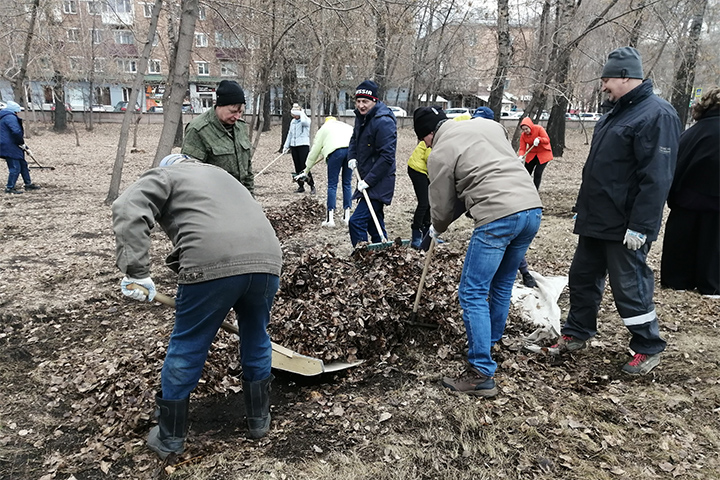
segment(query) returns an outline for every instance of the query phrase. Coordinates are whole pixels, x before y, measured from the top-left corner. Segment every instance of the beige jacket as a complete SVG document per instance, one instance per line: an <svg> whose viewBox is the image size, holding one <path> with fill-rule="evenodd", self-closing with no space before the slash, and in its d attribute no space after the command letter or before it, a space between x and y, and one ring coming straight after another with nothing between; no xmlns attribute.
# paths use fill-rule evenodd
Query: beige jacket
<svg viewBox="0 0 720 480"><path fill-rule="evenodd" d="M477 227L518 212L543 206L532 180L507 139L502 126L495 121L484 119L474 119L470 121L458 122L448 121L441 125L434 138L428 162L428 171L430 180L429 195L432 223L435 229L442 234L459 215L456 206L459 200L470 213Z"/></svg>
<svg viewBox="0 0 720 480"><path fill-rule="evenodd" d="M117 267L126 275L137 278L150 276L151 229L157 224L165 231L174 247L166 260L166 265L178 274L178 284L192 284L241 274L260 273L280 275L282 264L281 248L273 228L263 212L262 208L252 197L247 189L221 168L197 162L187 162L148 170L112 204L113 227L116 238Z"/></svg>

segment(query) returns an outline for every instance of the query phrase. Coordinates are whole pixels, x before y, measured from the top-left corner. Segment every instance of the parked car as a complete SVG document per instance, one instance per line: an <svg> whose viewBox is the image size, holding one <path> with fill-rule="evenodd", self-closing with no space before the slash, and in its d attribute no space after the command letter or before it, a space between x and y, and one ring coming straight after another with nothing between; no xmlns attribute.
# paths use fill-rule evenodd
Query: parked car
<svg viewBox="0 0 720 480"><path fill-rule="evenodd" d="M579 118L577 114L571 113L565 113L566 121L579 121Z"/></svg>
<svg viewBox="0 0 720 480"><path fill-rule="evenodd" d="M453 118L466 114L471 115L471 111L467 108L461 107L457 107L455 108L450 108L445 110L445 115L446 113L447 118Z"/></svg>
<svg viewBox="0 0 720 480"><path fill-rule="evenodd" d="M540 116L540 120L549 120L550 115L547 111L543 111Z"/></svg>
<svg viewBox="0 0 720 480"><path fill-rule="evenodd" d="M396 118L399 117L406 117L407 115L407 111L397 106L389 106L388 108L392 111Z"/></svg>
<svg viewBox="0 0 720 480"><path fill-rule="evenodd" d="M188 103L182 105L182 113L193 113L192 105Z"/></svg>
<svg viewBox="0 0 720 480"><path fill-rule="evenodd" d="M600 119L601 116L602 115L596 112L585 112L578 115L580 120L585 121L596 121Z"/></svg>
<svg viewBox="0 0 720 480"><path fill-rule="evenodd" d="M86 111L90 110L93 112L104 112L106 111L104 105L98 104L94 104L88 109L86 106Z"/></svg>
<svg viewBox="0 0 720 480"><path fill-rule="evenodd" d="M516 111L502 111L501 114L501 118L506 119L518 119L522 118L524 112L522 110L518 110Z"/></svg>
<svg viewBox="0 0 720 480"><path fill-rule="evenodd" d="M116 112L124 112L127 110L128 102L126 101L122 101L120 102L119 102L115 105L114 110ZM139 105L136 104L136 112L138 112L141 110Z"/></svg>
<svg viewBox="0 0 720 480"><path fill-rule="evenodd" d="M147 111L150 113L163 113L163 107L161 106L156 106L149 107Z"/></svg>

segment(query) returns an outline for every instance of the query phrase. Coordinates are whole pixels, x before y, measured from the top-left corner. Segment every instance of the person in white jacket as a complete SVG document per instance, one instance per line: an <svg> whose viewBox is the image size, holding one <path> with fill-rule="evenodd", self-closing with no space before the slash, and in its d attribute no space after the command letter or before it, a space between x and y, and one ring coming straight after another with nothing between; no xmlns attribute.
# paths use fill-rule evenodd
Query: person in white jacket
<svg viewBox="0 0 720 480"><path fill-rule="evenodd" d="M304 170L310 147L310 130L311 120L304 112L300 105L295 102L290 112L292 118L283 148L283 153L291 153L294 165L294 175L296 176ZM294 193L305 193L304 183L306 180L311 189L310 193L315 195L316 191L315 184L311 174L308 174L306 179L301 179L297 180L298 188Z"/></svg>
<svg viewBox="0 0 720 480"><path fill-rule="evenodd" d="M327 193L327 216L322 226L331 227L335 226L333 215L336 207L338 176L342 174L343 212L343 221L347 225L349 221L352 201L352 170L348 166L347 154L349 142L353 132L353 127L329 115L323 125L316 134L303 171L294 178L298 180L304 180L309 178L311 170L321 157L325 158L327 165L328 188Z"/></svg>

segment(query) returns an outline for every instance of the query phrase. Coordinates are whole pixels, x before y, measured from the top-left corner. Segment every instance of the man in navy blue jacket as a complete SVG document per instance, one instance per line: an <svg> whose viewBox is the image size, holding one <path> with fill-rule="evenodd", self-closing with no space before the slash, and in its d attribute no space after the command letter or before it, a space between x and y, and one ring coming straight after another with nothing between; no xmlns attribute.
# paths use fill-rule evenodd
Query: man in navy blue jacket
<svg viewBox="0 0 720 480"><path fill-rule="evenodd" d="M381 235L376 228L365 200L362 191L366 190L371 203L371 207L376 215L383 231L382 235L386 238L383 207L390 204L394 194L395 185L397 130L395 115L378 97L378 85L367 79L358 86L355 94L356 116L353 134L348 147L348 166L352 169L357 168L360 178L353 199L360 200L349 222L349 230L351 241L353 246L368 239L368 232L373 243L381 242Z"/></svg>
<svg viewBox="0 0 720 480"><path fill-rule="evenodd" d="M14 188L19 176L22 176L25 190L35 190L41 188L32 183L25 155L26 146L24 143L24 132L22 121L17 115L21 110L20 105L13 101L8 101L5 108L0 111L0 158L5 158L9 172L8 181L5 188L5 193L18 194L24 193L20 190Z"/></svg>
<svg viewBox="0 0 720 480"><path fill-rule="evenodd" d="M628 374L646 374L658 364L666 343L660 336L658 320L653 302L654 276L646 260L652 242L657 239L664 206L672 181L677 158L678 142L681 126L677 113L671 105L654 94L652 82L644 79L640 54L633 47L621 47L610 53L601 75L602 87L615 106L596 123L589 155L583 170L582 181L576 204L577 214L574 232L579 235L578 244L569 272L570 310L559 343L551 348L551 352L560 353L582 349L597 330L597 315L608 274L617 310L631 334L630 347L636 355L621 368Z"/></svg>

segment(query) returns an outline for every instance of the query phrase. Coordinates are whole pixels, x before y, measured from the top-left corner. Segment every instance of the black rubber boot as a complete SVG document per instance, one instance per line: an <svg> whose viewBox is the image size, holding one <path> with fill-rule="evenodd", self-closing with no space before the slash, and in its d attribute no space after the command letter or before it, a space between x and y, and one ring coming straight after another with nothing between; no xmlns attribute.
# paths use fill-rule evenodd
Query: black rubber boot
<svg viewBox="0 0 720 480"><path fill-rule="evenodd" d="M270 411L270 386L275 377L272 374L264 380L251 382L243 380L243 389L245 404L248 429L247 437L251 439L258 439L264 437L269 430L271 418Z"/></svg>
<svg viewBox="0 0 720 480"><path fill-rule="evenodd" d="M419 249L422 242L423 236L423 232L419 229L412 229L412 233L410 246L415 249Z"/></svg>
<svg viewBox="0 0 720 480"><path fill-rule="evenodd" d="M299 180L297 181L298 185L298 189L293 193L305 193L304 182L303 180Z"/></svg>
<svg viewBox="0 0 720 480"><path fill-rule="evenodd" d="M147 444L150 449L157 453L160 458L164 459L172 453L181 454L184 450L184 442L187 434L189 403L189 398L182 400L164 400L159 393L155 398L156 404L156 409L155 414L158 419L158 425L152 428L149 433L147 440Z"/></svg>

